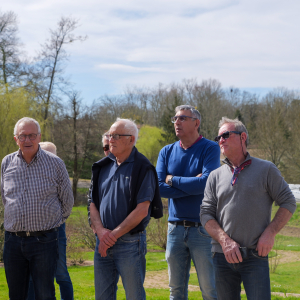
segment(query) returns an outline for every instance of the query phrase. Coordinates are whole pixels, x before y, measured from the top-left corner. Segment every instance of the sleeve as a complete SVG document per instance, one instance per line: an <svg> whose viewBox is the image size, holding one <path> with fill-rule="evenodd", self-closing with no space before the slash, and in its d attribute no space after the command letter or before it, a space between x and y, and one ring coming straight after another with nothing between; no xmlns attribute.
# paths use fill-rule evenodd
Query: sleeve
<svg viewBox="0 0 300 300"><path fill-rule="evenodd" d="M90 208L91 203L93 202L92 199L93 182L93 177L91 177L91 181L89 189L87 196L87 203L88 219L89 225L91 226Z"/></svg>
<svg viewBox="0 0 300 300"><path fill-rule="evenodd" d="M5 205L6 201L5 202L4 189L3 179L4 169L4 160L2 160L1 169L1 193L3 205Z"/></svg>
<svg viewBox="0 0 300 300"><path fill-rule="evenodd" d="M288 185L285 181L277 167L272 163L270 163L270 166L268 172L267 185L267 189L270 196L276 204L282 208L286 208L288 210L292 213L294 213L296 209L296 201L294 196Z"/></svg>
<svg viewBox="0 0 300 300"><path fill-rule="evenodd" d="M73 194L70 181L69 176L64 163L62 161L60 162L58 175L59 177L58 198L61 203L62 217L63 221L65 221L69 216L73 207L74 201Z"/></svg>
<svg viewBox="0 0 300 300"><path fill-rule="evenodd" d="M149 169L147 172L145 177L144 178L138 193L137 198L137 204L147 201L148 201L152 202L155 193L156 183L154 172L153 170Z"/></svg>
<svg viewBox="0 0 300 300"><path fill-rule="evenodd" d="M169 198L179 198L184 197L189 195L189 194L179 189L172 186L172 187L165 183L166 176L168 175L167 172L166 152L166 148L163 148L160 152L158 158L156 166L156 169L158 177L160 193L162 197Z"/></svg>
<svg viewBox="0 0 300 300"><path fill-rule="evenodd" d="M181 190L189 195L196 195L203 194L206 185L207 179L211 171L212 171L220 167L220 147L216 144L212 144L207 150L203 159L202 177L186 177L174 176L172 180L172 186L177 189Z"/></svg>
<svg viewBox="0 0 300 300"><path fill-rule="evenodd" d="M216 220L217 202L215 183L214 176L210 175L208 178L206 186L204 192L204 197L202 203L200 207L200 220L203 227L205 227L205 225L208 221L212 219Z"/></svg>

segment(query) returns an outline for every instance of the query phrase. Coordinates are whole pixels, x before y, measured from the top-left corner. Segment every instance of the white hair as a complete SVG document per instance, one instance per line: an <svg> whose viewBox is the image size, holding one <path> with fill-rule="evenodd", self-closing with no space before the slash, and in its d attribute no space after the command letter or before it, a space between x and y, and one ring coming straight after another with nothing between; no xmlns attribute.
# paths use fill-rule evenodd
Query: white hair
<svg viewBox="0 0 300 300"><path fill-rule="evenodd" d="M106 144L108 144L109 139L105 136L108 135L109 135L109 131L105 132L102 136L102 143L104 147Z"/></svg>
<svg viewBox="0 0 300 300"><path fill-rule="evenodd" d="M135 137L134 145L136 144L138 137L138 130L137 126L133 120L129 119L125 119L117 118L115 122L112 126L113 126L118 123L120 123L125 126L124 127L126 131L126 134L130 134Z"/></svg>
<svg viewBox="0 0 300 300"><path fill-rule="evenodd" d="M25 117L21 119L17 121L17 122L14 128L14 135L17 135L18 133L18 127L20 123L25 123L25 124L29 123L33 123L37 126L38 134L42 133L41 132L40 126L38 122L35 119L27 117Z"/></svg>
<svg viewBox="0 0 300 300"><path fill-rule="evenodd" d="M52 153L56 155L57 155L57 151L56 151L57 149L55 145L56 144L54 144L51 142L40 142L39 144L41 148L42 149Z"/></svg>

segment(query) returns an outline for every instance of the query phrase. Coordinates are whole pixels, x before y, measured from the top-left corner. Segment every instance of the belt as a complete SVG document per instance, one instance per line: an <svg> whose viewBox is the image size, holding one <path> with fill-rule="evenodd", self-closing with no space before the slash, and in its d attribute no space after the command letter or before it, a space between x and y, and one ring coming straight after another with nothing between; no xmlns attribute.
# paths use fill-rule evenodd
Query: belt
<svg viewBox="0 0 300 300"><path fill-rule="evenodd" d="M47 233L49 233L53 232L58 231L58 228L52 228L52 229L44 231L36 231L32 232L28 231L10 232L8 232L12 235L14 235L20 237L30 237L43 236Z"/></svg>
<svg viewBox="0 0 300 300"><path fill-rule="evenodd" d="M200 222L193 222L185 220L181 221L169 221L169 223L177 225L181 225L185 227L197 227L202 226Z"/></svg>

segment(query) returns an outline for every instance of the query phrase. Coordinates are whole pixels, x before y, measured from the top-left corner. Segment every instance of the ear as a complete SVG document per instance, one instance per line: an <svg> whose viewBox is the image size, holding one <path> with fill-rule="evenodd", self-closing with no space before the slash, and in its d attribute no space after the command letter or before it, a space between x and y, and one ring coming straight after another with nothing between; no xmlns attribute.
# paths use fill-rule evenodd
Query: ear
<svg viewBox="0 0 300 300"><path fill-rule="evenodd" d="M14 136L14 139L17 144L17 142L18 140L16 136Z"/></svg>
<svg viewBox="0 0 300 300"><path fill-rule="evenodd" d="M133 145L135 141L135 136L133 134L130 138L130 141Z"/></svg>
<svg viewBox="0 0 300 300"><path fill-rule="evenodd" d="M197 128L198 131L198 127L200 126L200 120L198 119L197 118L195 123L197 124L195 124Z"/></svg>
<svg viewBox="0 0 300 300"><path fill-rule="evenodd" d="M241 135L241 140L245 142L246 142L247 138L247 134L244 132L242 132Z"/></svg>

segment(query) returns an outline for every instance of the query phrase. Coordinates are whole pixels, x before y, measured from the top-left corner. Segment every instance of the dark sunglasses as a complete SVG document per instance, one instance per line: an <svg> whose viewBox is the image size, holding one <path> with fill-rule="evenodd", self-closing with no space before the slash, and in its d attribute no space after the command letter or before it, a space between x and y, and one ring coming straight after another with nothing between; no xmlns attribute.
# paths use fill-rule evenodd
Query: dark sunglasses
<svg viewBox="0 0 300 300"><path fill-rule="evenodd" d="M222 134L214 138L216 139L214 139L218 144L221 138L226 139L228 139L230 137L230 133L233 133L241 135L242 132L234 131L227 131Z"/></svg>
<svg viewBox="0 0 300 300"><path fill-rule="evenodd" d="M109 145L105 145L104 147L103 145L103 150L105 151L109 151Z"/></svg>

